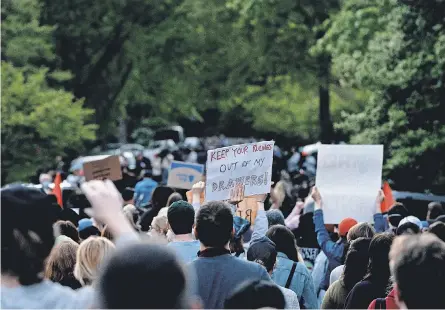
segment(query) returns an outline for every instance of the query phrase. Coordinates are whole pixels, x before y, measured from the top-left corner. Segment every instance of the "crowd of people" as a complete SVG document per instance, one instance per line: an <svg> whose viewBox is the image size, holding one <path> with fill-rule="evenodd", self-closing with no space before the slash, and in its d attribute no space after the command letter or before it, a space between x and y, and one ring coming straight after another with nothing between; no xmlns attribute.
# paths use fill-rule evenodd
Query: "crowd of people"
<svg viewBox="0 0 445 310"><path fill-rule="evenodd" d="M82 183L81 188L91 208L84 211L88 216L79 219L68 216L70 210L57 204L54 196L38 189L19 185L8 186L1 190L2 217L1 308L122 308L145 309L156 308L255 309L264 308L287 309L366 309L445 308L445 221L445 208L439 203L430 203L425 222L412 216L402 203L395 203L385 215L381 211L381 203L385 198L382 191L376 193L374 223L357 222L353 217L343 219L338 225L325 225L323 213L323 193L314 187L301 199L292 199L287 180L278 181L268 194L250 196L256 203L257 211L252 223L236 214L237 205L245 199L243 186L235 185L229 201L204 202L205 182L197 182L188 193L177 192L170 187L158 185L147 171L134 190L129 187L120 192L113 182L96 180ZM309 267L301 248L320 249L313 265Z"/></svg>

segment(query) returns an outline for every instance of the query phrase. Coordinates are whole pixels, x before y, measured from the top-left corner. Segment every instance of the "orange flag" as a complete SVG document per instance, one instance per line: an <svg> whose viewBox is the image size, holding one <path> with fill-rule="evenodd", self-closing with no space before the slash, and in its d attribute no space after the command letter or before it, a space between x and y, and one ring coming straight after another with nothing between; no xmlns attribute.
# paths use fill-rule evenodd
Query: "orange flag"
<svg viewBox="0 0 445 310"><path fill-rule="evenodd" d="M59 207L63 207L62 193L60 185L62 182L61 175L62 174L58 173L57 174L54 181L54 185L53 194L56 196L58 204L61 206Z"/></svg>
<svg viewBox="0 0 445 310"><path fill-rule="evenodd" d="M385 197L384 201L382 201L381 206L381 212L383 213L387 212L392 205L396 202L393 197L392 192L392 190L389 184L385 181L383 186L383 190Z"/></svg>

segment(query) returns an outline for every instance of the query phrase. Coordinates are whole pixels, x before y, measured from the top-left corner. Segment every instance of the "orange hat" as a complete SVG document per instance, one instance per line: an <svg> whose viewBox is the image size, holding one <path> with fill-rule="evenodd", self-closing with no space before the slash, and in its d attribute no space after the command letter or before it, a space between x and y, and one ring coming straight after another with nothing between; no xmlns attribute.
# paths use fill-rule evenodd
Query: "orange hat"
<svg viewBox="0 0 445 310"><path fill-rule="evenodd" d="M358 223L355 219L351 218L344 218L340 223L338 227L339 232L340 236L346 236L348 232L352 227Z"/></svg>

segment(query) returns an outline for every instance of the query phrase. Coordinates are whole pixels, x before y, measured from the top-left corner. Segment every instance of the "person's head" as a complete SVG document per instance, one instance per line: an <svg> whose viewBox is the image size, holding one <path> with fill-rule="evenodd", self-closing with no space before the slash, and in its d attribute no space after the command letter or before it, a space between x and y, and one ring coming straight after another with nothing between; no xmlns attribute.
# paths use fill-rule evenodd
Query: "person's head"
<svg viewBox="0 0 445 310"><path fill-rule="evenodd" d="M176 257L168 248L162 245L142 243L139 243L119 249L107 263L105 263L100 275L98 285L99 296L101 296L100 307L108 309L170 309L181 308L185 309L191 307L188 294L188 278L185 270ZM147 292L151 295L147 299Z"/></svg>
<svg viewBox="0 0 445 310"><path fill-rule="evenodd" d="M403 204L399 202L396 202L388 211L388 220L392 227L398 227L399 224L402 219L408 216L409 216L409 212Z"/></svg>
<svg viewBox="0 0 445 310"><path fill-rule="evenodd" d="M80 219L78 223L78 228L79 236L81 240L85 240L90 237L93 236L100 236L100 230L96 227L94 225L93 221L90 219Z"/></svg>
<svg viewBox="0 0 445 310"><path fill-rule="evenodd" d="M61 221L58 221L53 225L54 231L55 236L64 235L70 238L76 242L79 243L80 241L79 234L77 229L74 225L74 224L69 221L65 221L59 220Z"/></svg>
<svg viewBox="0 0 445 310"><path fill-rule="evenodd" d="M100 266L106 259L110 257L115 247L113 243L109 240L105 238L101 237L91 237L81 243L78 249L76 259L76 263L74 271L74 275L77 280L83 285L89 285L96 280L98 274L98 270Z"/></svg>
<svg viewBox="0 0 445 310"><path fill-rule="evenodd" d="M379 285L388 285L389 280L390 276L389 263L389 253L390 249L394 236L392 233L383 233L377 234L372 238L369 248L369 258L368 273L364 279L371 279Z"/></svg>
<svg viewBox="0 0 445 310"><path fill-rule="evenodd" d="M127 205L123 208L123 212L126 217L130 223L134 228L136 231L140 231L140 226L138 225L139 217L139 213L137 209L134 205Z"/></svg>
<svg viewBox="0 0 445 310"><path fill-rule="evenodd" d="M134 194L135 192L133 188L128 187L124 189L122 193L122 197L124 202L124 205L130 204L134 204Z"/></svg>
<svg viewBox="0 0 445 310"><path fill-rule="evenodd" d="M173 193L169 196L165 207L169 207L170 206L175 202L182 200L183 200L182 196L180 196L182 195L176 192Z"/></svg>
<svg viewBox="0 0 445 310"><path fill-rule="evenodd" d="M275 225L270 227L266 233L266 235L271 241L275 243L277 252L281 252L285 254L290 260L303 262L301 256L298 252L298 250L295 237L291 230L285 226L281 225Z"/></svg>
<svg viewBox="0 0 445 310"><path fill-rule="evenodd" d="M406 222L404 223L400 222L399 226L396 230L396 234L397 236L407 234L416 234L421 233L421 230L418 225L415 224L411 222Z"/></svg>
<svg viewBox="0 0 445 310"><path fill-rule="evenodd" d="M347 234L347 241L350 242L357 239L361 237L363 238L367 238L371 239L376 234L375 230L370 224L365 222L361 222L351 227Z"/></svg>
<svg viewBox="0 0 445 310"><path fill-rule="evenodd" d="M415 309L445 309L445 299L443 295L445 291L445 243L440 240L435 236L429 233L415 235L409 235L397 237L391 249L391 271L395 281L397 298L396 299L400 308Z"/></svg>
<svg viewBox="0 0 445 310"><path fill-rule="evenodd" d="M61 285L70 287L73 289L77 289L81 287L80 283L74 276L74 269L76 261L76 253L79 246L77 243L70 239L66 241L63 241L54 246L46 262L45 273L45 278L46 278L54 282L60 283Z"/></svg>
<svg viewBox="0 0 445 310"><path fill-rule="evenodd" d="M154 234L159 237L165 237L168 231L168 220L167 216L159 215L153 218L150 229L150 233L153 235Z"/></svg>
<svg viewBox="0 0 445 310"><path fill-rule="evenodd" d="M445 209L440 202L432 202L428 204L427 220L430 221L437 219L437 217L442 216L440 215L445 215Z"/></svg>
<svg viewBox="0 0 445 310"><path fill-rule="evenodd" d="M362 280L366 274L368 266L369 258L369 248L371 240L370 238L359 237L351 242L347 252L344 267L343 273L340 279L348 290L351 290L355 284Z"/></svg>
<svg viewBox="0 0 445 310"><path fill-rule="evenodd" d="M269 227L279 224L281 225L285 225L285 221L283 213L280 210L276 209L269 209L266 213L267 218Z"/></svg>
<svg viewBox="0 0 445 310"><path fill-rule="evenodd" d="M225 247L231 238L233 230L233 215L229 205L227 203L216 201L215 201L204 204L200 209L196 217L195 236L205 247Z"/></svg>
<svg viewBox="0 0 445 310"><path fill-rule="evenodd" d="M159 210L164 207L166 206L167 202L168 199L173 192L174 192L172 188L165 186L157 186L153 191L151 199L152 205L152 206L155 210Z"/></svg>
<svg viewBox="0 0 445 310"><path fill-rule="evenodd" d="M225 309L257 309L269 307L276 309L284 309L285 305L285 300L283 294L277 285L270 281L260 280L250 280L238 286L226 300L224 306Z"/></svg>
<svg viewBox="0 0 445 310"><path fill-rule="evenodd" d="M54 204L50 196L37 189L27 187L20 185L14 185L1 190L1 270L2 274L17 278L21 285L28 285L39 283L43 278L44 262L50 253L54 244L53 224L58 220L61 210L57 204Z"/></svg>
<svg viewBox="0 0 445 310"><path fill-rule="evenodd" d="M345 218L339 223L338 228L338 232L340 237L346 237L350 229L358 223L355 219L351 218Z"/></svg>
<svg viewBox="0 0 445 310"><path fill-rule="evenodd" d="M144 178L151 178L153 177L153 173L152 170L148 170L150 169L146 170L145 169L144 175L143 173Z"/></svg>
<svg viewBox="0 0 445 310"><path fill-rule="evenodd" d="M49 188L49 184L51 184L52 180L52 179L51 175L46 173L41 173L39 177L39 183L45 188Z"/></svg>
<svg viewBox="0 0 445 310"><path fill-rule="evenodd" d="M429 227L428 231L433 234L434 234L440 239L445 242L445 223L440 222L436 222L429 226Z"/></svg>
<svg viewBox="0 0 445 310"><path fill-rule="evenodd" d="M247 252L247 260L255 262L266 268L267 272L271 274L274 268L276 262L277 254L275 243L265 236L251 244Z"/></svg>
<svg viewBox="0 0 445 310"><path fill-rule="evenodd" d="M191 234L193 227L195 218L195 214L193 206L185 201L181 200L173 203L168 209L167 218L171 229L175 235Z"/></svg>
<svg viewBox="0 0 445 310"><path fill-rule="evenodd" d="M423 225L421 221L417 217L413 216L408 216L404 218L399 222L399 227L404 224L406 223L410 223L414 224L418 227L419 231L422 231L423 227Z"/></svg>

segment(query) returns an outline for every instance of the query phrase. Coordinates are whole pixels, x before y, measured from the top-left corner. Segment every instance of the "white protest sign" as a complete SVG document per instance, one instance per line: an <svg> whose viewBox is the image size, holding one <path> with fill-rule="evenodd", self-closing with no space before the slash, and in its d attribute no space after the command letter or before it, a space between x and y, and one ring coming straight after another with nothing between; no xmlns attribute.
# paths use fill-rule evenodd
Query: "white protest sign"
<svg viewBox="0 0 445 310"><path fill-rule="evenodd" d="M226 200L230 198L230 189L234 187L236 183L243 183L245 186L245 196L268 193L270 192L273 155L274 140L261 142L231 146L208 151L207 158L206 191L205 197L207 201Z"/></svg>
<svg viewBox="0 0 445 310"><path fill-rule="evenodd" d="M382 168L383 160L383 145L321 145L318 152L316 180L316 185L320 192L323 202L324 222L330 224L337 224L347 217L351 217L360 222L372 222L375 211L375 202L378 192L381 187Z"/></svg>

